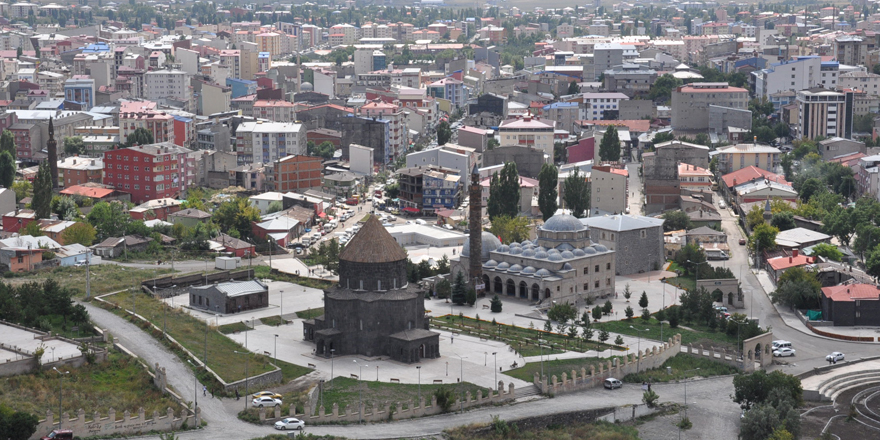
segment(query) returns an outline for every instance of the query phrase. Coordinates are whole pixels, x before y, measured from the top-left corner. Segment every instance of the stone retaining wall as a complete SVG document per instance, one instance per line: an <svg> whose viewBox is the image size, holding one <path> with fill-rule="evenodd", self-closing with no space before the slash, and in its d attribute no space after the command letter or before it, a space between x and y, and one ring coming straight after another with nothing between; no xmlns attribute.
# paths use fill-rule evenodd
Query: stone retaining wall
<svg viewBox="0 0 880 440"><path fill-rule="evenodd" d="M71 429L79 437L87 437L106 436L122 434L127 435L146 433L155 431L164 432L180 430L184 424L191 427L200 425L200 408L194 414L182 409L176 416L172 409L168 408L165 414L161 415L155 411L149 419L141 407L137 415L131 415L129 411L124 412L121 419L117 418L116 410L110 408L107 413L107 417L103 417L96 411L91 414L88 419L83 409L78 410L75 418L70 418L66 412L61 415L60 421L62 429ZM39 422L36 431L28 440L37 440L59 426L54 419L54 415L50 409L46 414L46 418Z"/></svg>
<svg viewBox="0 0 880 440"><path fill-rule="evenodd" d="M307 426L311 425L349 423L356 423L360 420L367 422L389 421L442 414L442 408L438 406L435 395L430 395L430 406L425 405L425 400L427 396L423 394L417 405L412 399L406 402L395 402L392 410L392 402L378 402L367 400L361 405L355 404L341 410L335 402L329 414L322 405L314 409L311 405L305 405L305 414L295 414L296 410L295 405L291 405L289 415L304 420ZM484 405L505 403L515 400L515 386L511 382L507 387L507 392L504 392L504 383L499 381L499 390L482 397L482 391L478 390L475 397L468 391L463 399L456 399L449 411L457 411L462 407L466 409ZM260 408L260 420L267 421L268 413L272 409ZM275 408L274 418L280 418L280 408Z"/></svg>
<svg viewBox="0 0 880 440"><path fill-rule="evenodd" d="M636 373L639 367L642 371L658 367L671 357L681 352L681 336L677 334L661 347L656 347L624 356L621 363L619 358L600 363L597 371L594 365L589 365L589 370L585 367L579 371L572 369L570 377L567 373L562 373L561 379L554 375L548 379L545 375L542 381L539 373L535 374L533 382L543 394L553 395L564 394L580 391L602 385L604 380L611 377L621 378L631 373ZM639 366L645 364L644 368Z"/></svg>

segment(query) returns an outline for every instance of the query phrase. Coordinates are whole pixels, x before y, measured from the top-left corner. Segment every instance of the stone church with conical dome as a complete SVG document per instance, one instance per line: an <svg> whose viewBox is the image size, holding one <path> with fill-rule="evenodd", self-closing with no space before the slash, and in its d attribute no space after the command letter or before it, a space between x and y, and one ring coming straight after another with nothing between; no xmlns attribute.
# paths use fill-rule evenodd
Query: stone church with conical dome
<svg viewBox="0 0 880 440"><path fill-rule="evenodd" d="M371 357L384 356L405 363L419 362L422 358L439 358L439 334L429 330L424 304L425 291L407 280L407 254L374 215L370 217L342 251L339 258L339 284L324 292L324 315L304 322L304 338L317 344L315 354L326 357L358 354Z"/></svg>
<svg viewBox="0 0 880 440"><path fill-rule="evenodd" d="M567 214L560 214L550 218L541 226L537 228L537 238L519 243L502 244L497 237L488 232L483 232L481 239L482 280L486 294L513 297L536 302L556 301L585 306L588 298L595 300L613 294L615 290L615 252L600 244L592 243L589 230L579 219ZM467 277L470 264L470 244L466 243L459 257L451 262L452 280L462 270Z"/></svg>

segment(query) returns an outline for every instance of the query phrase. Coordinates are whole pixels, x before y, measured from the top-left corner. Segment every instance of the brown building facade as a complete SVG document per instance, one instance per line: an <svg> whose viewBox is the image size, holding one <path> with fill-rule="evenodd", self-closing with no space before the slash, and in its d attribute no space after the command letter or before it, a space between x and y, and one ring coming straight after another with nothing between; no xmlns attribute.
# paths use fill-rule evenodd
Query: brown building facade
<svg viewBox="0 0 880 440"><path fill-rule="evenodd" d="M301 189L306 189L320 187L322 182L322 159L316 156L292 155L281 159L276 163L274 179L276 183L276 191L284 193Z"/></svg>

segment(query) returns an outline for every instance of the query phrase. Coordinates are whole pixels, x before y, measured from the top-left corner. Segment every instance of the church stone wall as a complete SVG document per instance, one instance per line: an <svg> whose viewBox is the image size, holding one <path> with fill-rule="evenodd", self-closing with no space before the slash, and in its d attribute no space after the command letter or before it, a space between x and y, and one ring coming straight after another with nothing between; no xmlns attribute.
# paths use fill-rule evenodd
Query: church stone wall
<svg viewBox="0 0 880 440"><path fill-rule="evenodd" d="M406 260L381 265L340 260L340 266L339 270L340 276L340 287L353 290L384 291L401 288L407 283L406 268ZM394 283L395 278L397 281L396 287Z"/></svg>

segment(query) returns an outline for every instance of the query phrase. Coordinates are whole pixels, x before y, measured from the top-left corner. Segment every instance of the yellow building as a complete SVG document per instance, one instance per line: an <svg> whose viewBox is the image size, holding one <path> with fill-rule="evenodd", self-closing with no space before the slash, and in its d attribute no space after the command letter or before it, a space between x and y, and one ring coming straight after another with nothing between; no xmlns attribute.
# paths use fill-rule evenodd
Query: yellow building
<svg viewBox="0 0 880 440"><path fill-rule="evenodd" d="M273 58L281 54L281 37L279 34L272 32L267 32L265 33L257 34L255 38L255 42L259 48L259 52L269 52Z"/></svg>
<svg viewBox="0 0 880 440"><path fill-rule="evenodd" d="M775 172L780 163L781 151L773 146L755 143L743 143L717 149L715 153L719 159L718 168L722 174L730 173L747 167L752 166L771 172Z"/></svg>

